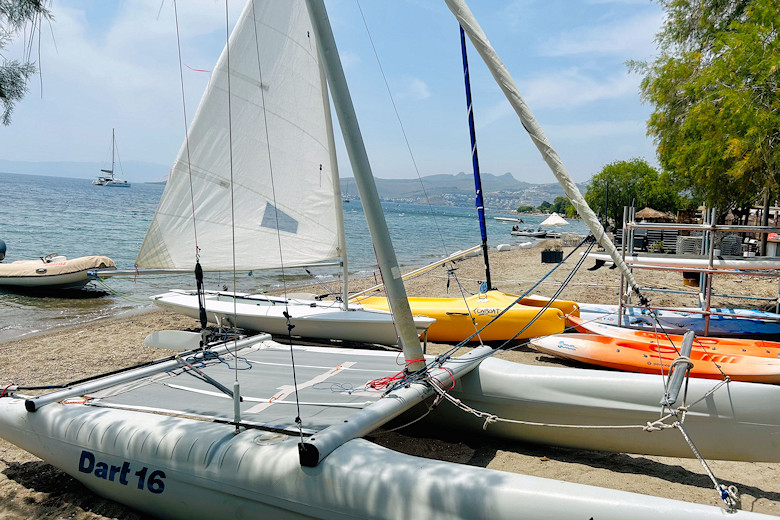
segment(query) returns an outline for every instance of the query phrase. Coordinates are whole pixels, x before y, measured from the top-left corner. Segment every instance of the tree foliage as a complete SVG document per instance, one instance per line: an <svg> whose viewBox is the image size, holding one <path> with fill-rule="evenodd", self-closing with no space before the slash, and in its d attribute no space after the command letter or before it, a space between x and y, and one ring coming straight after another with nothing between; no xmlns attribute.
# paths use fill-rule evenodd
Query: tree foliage
<svg viewBox="0 0 780 520"><path fill-rule="evenodd" d="M573 218L577 216L577 211L566 196L560 196L555 198L552 206L550 209L554 212L567 217Z"/></svg>
<svg viewBox="0 0 780 520"><path fill-rule="evenodd" d="M658 147L658 156L664 169L673 173L677 182L689 189L698 200L719 209L722 214L752 205L763 188L776 189L780 180L780 13L776 0L662 0L667 20L658 37L661 53L651 64L633 63L633 68L643 73L642 98L656 106L648 124L648 133L654 137Z"/></svg>
<svg viewBox="0 0 780 520"><path fill-rule="evenodd" d="M30 59L32 36L30 36L30 43L24 42L25 56L22 61L7 59L2 51L20 31L29 27L28 35L35 35L40 29L41 24L44 19L51 19L51 14L47 7L48 2L44 0L0 0L0 67L0 121L4 125L9 125L14 104L21 99L27 91L27 80L37 72L34 62Z"/></svg>
<svg viewBox="0 0 780 520"><path fill-rule="evenodd" d="M674 212L690 205L691 201L680 195L678 186L668 174L661 174L642 159L636 158L629 161L618 161L608 164L597 174L593 176L584 196L588 204L593 208L600 208L602 215L612 224L617 226L622 220L624 206L634 205L638 209L648 206L660 211Z"/></svg>
<svg viewBox="0 0 780 520"><path fill-rule="evenodd" d="M547 201L543 201L538 207L537 209L542 212L550 212L553 205Z"/></svg>

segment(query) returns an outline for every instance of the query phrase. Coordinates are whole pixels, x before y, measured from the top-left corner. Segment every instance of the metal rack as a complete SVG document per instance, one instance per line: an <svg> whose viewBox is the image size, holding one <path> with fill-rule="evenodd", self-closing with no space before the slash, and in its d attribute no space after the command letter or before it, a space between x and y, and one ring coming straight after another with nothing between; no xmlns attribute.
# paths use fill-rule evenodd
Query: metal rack
<svg viewBox="0 0 780 520"><path fill-rule="evenodd" d="M778 290L775 298L722 294L712 294L712 278L714 274L724 274L723 270L713 269L713 262L715 255L715 237L717 232L752 232L765 234L772 233L780 233L780 228L774 228L758 226L716 225L716 209L703 210L704 224L663 223L636 223L635 218L635 207L624 206L621 250L624 261L626 254L634 254L634 230L641 229L658 232L671 230L682 231L698 231L702 233L701 254L708 257L708 268L685 268L657 266L642 266L637 268L644 269L699 273L699 301L700 311L690 310L705 315L705 335L708 335L710 315L724 315L710 310L712 296L775 302L775 312L780 314L780 279L778 279ZM626 280L621 272L618 322L620 326L624 307L631 307L630 293L626 288ZM780 276L777 272L770 273L745 270L740 273L752 276ZM664 289L641 288L648 292L661 292L677 294L690 294L689 292ZM662 307L650 307L657 310L667 310Z"/></svg>

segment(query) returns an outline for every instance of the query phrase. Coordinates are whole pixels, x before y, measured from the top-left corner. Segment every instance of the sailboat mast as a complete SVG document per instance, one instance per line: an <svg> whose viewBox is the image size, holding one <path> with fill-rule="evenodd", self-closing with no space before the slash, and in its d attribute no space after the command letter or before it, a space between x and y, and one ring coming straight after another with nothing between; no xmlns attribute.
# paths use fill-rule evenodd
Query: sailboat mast
<svg viewBox="0 0 780 520"><path fill-rule="evenodd" d="M641 300L645 300L634 277L611 241L607 236L597 217L588 205L558 155L549 142L546 136L522 97L513 79L493 48L476 20L464 0L444 0L450 10L467 33L469 38L520 119L524 127L564 191L599 243L604 248L627 279L631 287L639 296Z"/></svg>
<svg viewBox="0 0 780 520"><path fill-rule="evenodd" d="M112 160L111 175L112 179L114 178L115 156L115 130L116 129L112 128Z"/></svg>
<svg viewBox="0 0 780 520"><path fill-rule="evenodd" d="M486 283L488 290L493 289L491 280L488 251L486 225L485 218L482 186L479 165L474 122L469 70L464 30L459 26L462 55L465 88L467 107L473 171L476 193L476 198L475 202L479 220L485 268Z"/></svg>
<svg viewBox="0 0 780 520"><path fill-rule="evenodd" d="M389 304L393 311L400 342L409 370L414 371L424 367L423 354L412 316L397 260L391 241L353 106L323 0L306 0L312 22L320 55L324 66L334 105L342 131L369 229L373 242L382 276L385 281Z"/></svg>
<svg viewBox="0 0 780 520"><path fill-rule="evenodd" d="M338 236L338 251L341 258L342 276L342 308L346 310L349 308L348 275L348 264L343 209L341 195L340 180L336 152L335 139L333 133L333 129L327 85L327 81L324 68L320 59L319 66L321 86L327 131L327 136L329 152L329 159L332 176L333 191L337 226Z"/></svg>

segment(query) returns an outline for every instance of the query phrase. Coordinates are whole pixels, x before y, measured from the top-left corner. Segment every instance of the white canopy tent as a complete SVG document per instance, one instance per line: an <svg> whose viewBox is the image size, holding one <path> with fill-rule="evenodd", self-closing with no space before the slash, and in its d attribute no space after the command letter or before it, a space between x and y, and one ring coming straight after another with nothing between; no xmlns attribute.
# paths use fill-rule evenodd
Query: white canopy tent
<svg viewBox="0 0 780 520"><path fill-rule="evenodd" d="M549 226L566 225L570 224L565 219L555 212L546 219L539 226Z"/></svg>

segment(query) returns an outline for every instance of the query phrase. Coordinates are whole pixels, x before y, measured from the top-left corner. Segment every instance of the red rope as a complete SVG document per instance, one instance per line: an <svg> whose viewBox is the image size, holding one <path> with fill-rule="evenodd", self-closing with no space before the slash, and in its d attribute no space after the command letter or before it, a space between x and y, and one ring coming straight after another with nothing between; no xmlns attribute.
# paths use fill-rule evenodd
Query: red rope
<svg viewBox="0 0 780 520"><path fill-rule="evenodd" d="M10 384L4 388L0 393L0 397L4 397L6 395L6 391L12 386L14 385L12 384Z"/></svg>
<svg viewBox="0 0 780 520"><path fill-rule="evenodd" d="M368 382L366 386L375 390L380 390L384 389L389 386L392 382L403 380L407 375L406 371L402 371L394 375L376 379ZM424 362L426 360L422 357L421 359L409 360L405 362L405 366L409 367L409 365L420 361Z"/></svg>

